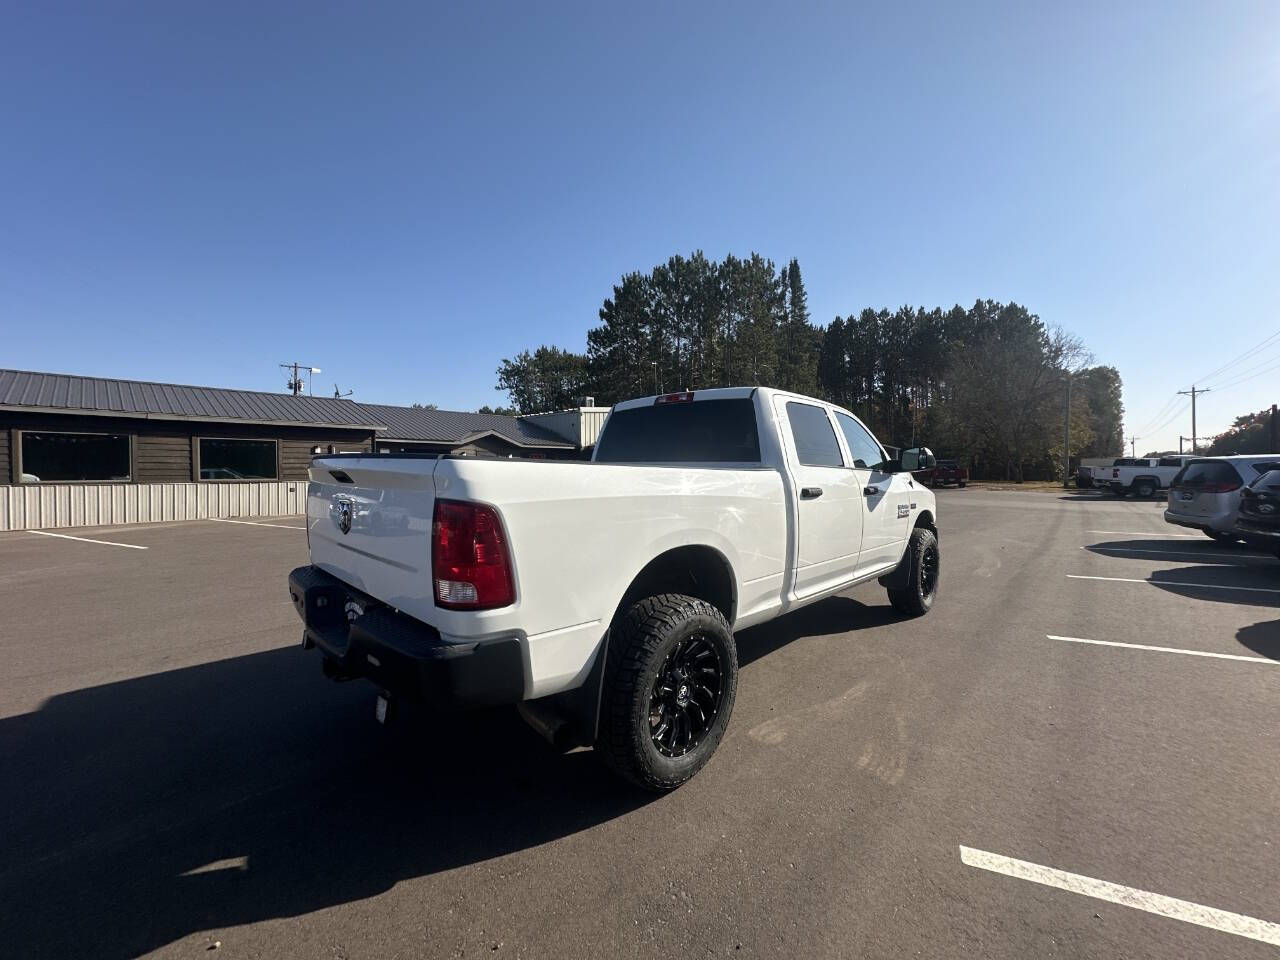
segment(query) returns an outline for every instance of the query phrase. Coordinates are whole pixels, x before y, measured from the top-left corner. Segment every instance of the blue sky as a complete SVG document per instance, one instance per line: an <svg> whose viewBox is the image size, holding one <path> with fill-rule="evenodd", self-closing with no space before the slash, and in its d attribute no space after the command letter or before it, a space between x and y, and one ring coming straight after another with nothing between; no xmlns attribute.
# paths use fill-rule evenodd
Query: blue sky
<svg viewBox="0 0 1280 960"><path fill-rule="evenodd" d="M282 390L278 361L298 359L323 368L316 392L337 382L367 402L430 402L463 410L505 399L492 388L500 358L546 341L578 350L618 276L693 250L800 259L816 322L871 306L967 304L980 297L1019 301L1078 335L1125 379L1128 430L1141 448L1172 447L1191 429L1189 411L1158 429L1169 396L1280 329L1280 4L1025 4L763 5L739 2L635 5L215 4L6 4L0 42L0 366ZM1280 349L1278 341L1218 376L1200 406L1201 433L1223 428L1233 415L1280 400L1280 370L1224 387Z"/></svg>

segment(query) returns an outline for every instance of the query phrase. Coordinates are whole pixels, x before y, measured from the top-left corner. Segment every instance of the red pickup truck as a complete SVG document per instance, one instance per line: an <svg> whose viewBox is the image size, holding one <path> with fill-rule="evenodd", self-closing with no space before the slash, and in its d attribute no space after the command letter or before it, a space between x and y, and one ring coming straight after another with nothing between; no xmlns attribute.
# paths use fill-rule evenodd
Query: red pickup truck
<svg viewBox="0 0 1280 960"><path fill-rule="evenodd" d="M968 468L960 465L954 460L947 460L939 459L932 469L918 471L913 474L914 478L932 488L953 484L961 488L965 487L969 478Z"/></svg>

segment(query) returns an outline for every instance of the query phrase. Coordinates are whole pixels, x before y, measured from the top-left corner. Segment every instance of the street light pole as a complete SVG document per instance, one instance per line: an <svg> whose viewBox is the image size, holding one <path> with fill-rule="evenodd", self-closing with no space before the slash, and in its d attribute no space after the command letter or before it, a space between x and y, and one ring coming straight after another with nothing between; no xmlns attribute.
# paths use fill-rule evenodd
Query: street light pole
<svg viewBox="0 0 1280 960"><path fill-rule="evenodd" d="M1067 487L1069 480L1069 466L1070 456L1069 452L1070 442L1071 400L1072 374L1069 370L1066 375L1066 407L1064 433L1064 441L1063 464L1064 469L1063 482L1063 488Z"/></svg>

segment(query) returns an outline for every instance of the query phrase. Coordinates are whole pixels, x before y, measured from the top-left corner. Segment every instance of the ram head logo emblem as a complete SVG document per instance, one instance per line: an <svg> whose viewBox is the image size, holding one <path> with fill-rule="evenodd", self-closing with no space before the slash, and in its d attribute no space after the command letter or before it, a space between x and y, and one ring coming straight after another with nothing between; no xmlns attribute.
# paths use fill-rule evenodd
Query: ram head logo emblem
<svg viewBox="0 0 1280 960"><path fill-rule="evenodd" d="M348 534L352 526L353 512L353 504L351 500L344 499L338 501L338 524L341 531L344 535Z"/></svg>

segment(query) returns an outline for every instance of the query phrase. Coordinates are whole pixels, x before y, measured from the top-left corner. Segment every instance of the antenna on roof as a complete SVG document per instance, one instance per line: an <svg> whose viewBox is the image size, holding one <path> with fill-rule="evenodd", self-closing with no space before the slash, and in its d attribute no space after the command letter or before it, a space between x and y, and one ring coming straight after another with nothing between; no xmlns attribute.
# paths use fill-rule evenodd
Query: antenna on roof
<svg viewBox="0 0 1280 960"><path fill-rule="evenodd" d="M335 381L334 386L334 398L340 399L351 396L354 392L353 390L349 390L345 393L341 392L337 383Z"/></svg>

